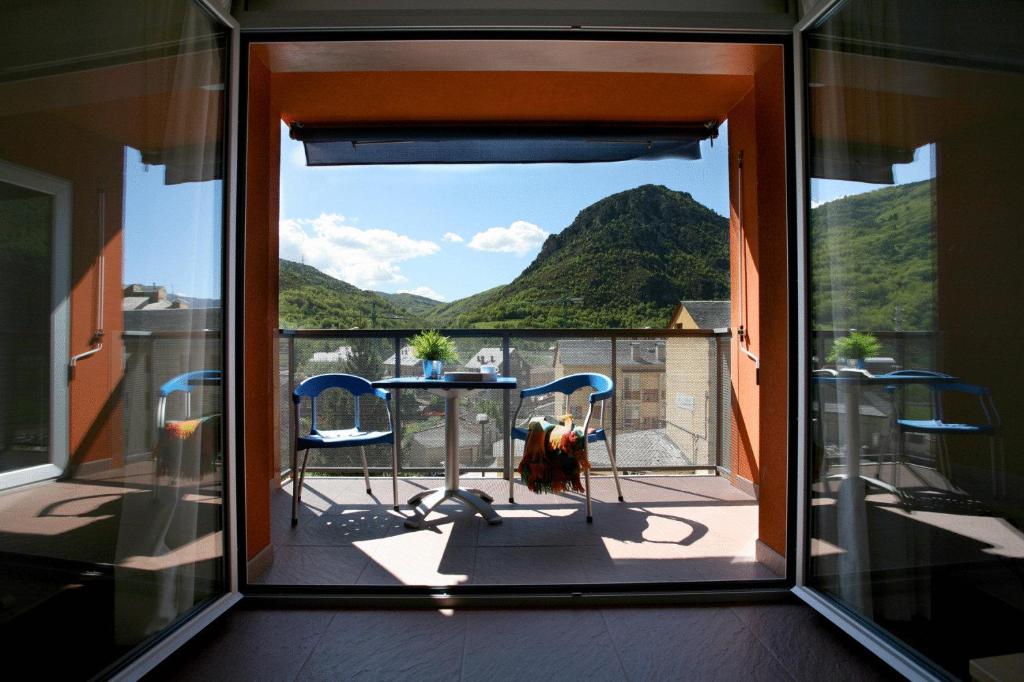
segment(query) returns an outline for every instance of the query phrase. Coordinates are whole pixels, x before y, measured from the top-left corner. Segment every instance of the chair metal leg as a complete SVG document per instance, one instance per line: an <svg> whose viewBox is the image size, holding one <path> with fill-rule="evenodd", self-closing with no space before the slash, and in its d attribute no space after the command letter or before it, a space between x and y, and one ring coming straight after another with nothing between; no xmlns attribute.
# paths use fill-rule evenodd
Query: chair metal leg
<svg viewBox="0 0 1024 682"><path fill-rule="evenodd" d="M584 470L584 472L586 499L586 519L587 523L593 523L592 510L591 489L590 472L589 467ZM589 464L589 456L586 457Z"/></svg>
<svg viewBox="0 0 1024 682"><path fill-rule="evenodd" d="M292 490L292 516L291 523L292 527L297 526L297 517L299 488L298 453L297 447L293 445L292 449L291 458Z"/></svg>
<svg viewBox="0 0 1024 682"><path fill-rule="evenodd" d="M894 456L893 488L899 491L900 474L904 459L904 436L903 431L897 430L896 439L896 446Z"/></svg>
<svg viewBox="0 0 1024 682"><path fill-rule="evenodd" d="M372 494L368 476L368 468L366 455L365 450L365 446L361 446L360 449L361 458L364 476L365 489L367 494Z"/></svg>
<svg viewBox="0 0 1024 682"><path fill-rule="evenodd" d="M392 444L392 476L393 498L393 509L397 512L399 509L398 487L397 480L398 471L397 452L397 440L394 440Z"/></svg>
<svg viewBox="0 0 1024 682"><path fill-rule="evenodd" d="M617 491L619 502L625 502L622 494L618 471L616 457L611 441L606 439L605 443L608 450L612 467L614 479Z"/></svg>
<svg viewBox="0 0 1024 682"><path fill-rule="evenodd" d="M508 464L509 478L509 497L508 499L510 504L515 504L514 495L515 472L514 463L514 446L515 440L513 439L510 444L509 451L509 460Z"/></svg>

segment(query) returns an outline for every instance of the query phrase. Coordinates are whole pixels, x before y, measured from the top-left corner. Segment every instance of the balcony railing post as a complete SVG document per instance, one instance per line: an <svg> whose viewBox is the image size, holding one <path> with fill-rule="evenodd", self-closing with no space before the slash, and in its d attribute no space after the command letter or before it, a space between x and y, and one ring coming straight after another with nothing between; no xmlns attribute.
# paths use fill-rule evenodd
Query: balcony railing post
<svg viewBox="0 0 1024 682"><path fill-rule="evenodd" d="M295 353L295 337L290 334L287 338L287 354L288 362L287 385L286 397L287 403L287 410L290 414L293 410L290 398L295 386L295 368L296 364ZM297 435L298 424L292 418L288 418L287 421L289 428L286 452L291 452L292 444Z"/></svg>
<svg viewBox="0 0 1024 682"><path fill-rule="evenodd" d="M716 411L715 418L715 460L716 469L723 466L723 393L722 350L721 337L713 337L714 348L715 382L714 386Z"/></svg>
<svg viewBox="0 0 1024 682"><path fill-rule="evenodd" d="M511 428L510 419L510 391L501 391L503 398L502 441L503 459L503 467L505 471L505 480L511 480L513 475L512 470L511 443L510 432ZM512 376L511 360L510 335L506 330L502 337L503 365L506 376Z"/></svg>
<svg viewBox="0 0 1024 682"><path fill-rule="evenodd" d="M398 469L402 471L402 449L401 426L401 389L394 389L395 403L395 407L393 415L393 428L395 443L395 457ZM401 336L396 334L393 340L393 346L395 358L394 374L392 375L396 378L400 376L401 361L400 357L401 343Z"/></svg>
<svg viewBox="0 0 1024 682"><path fill-rule="evenodd" d="M617 341L616 336L612 335L610 340L611 342L611 377L616 390L613 390L611 398L611 421L610 430L611 450L614 452L617 459L621 456L617 448L617 397L619 392L618 388L617 369ZM608 428L607 424L604 428Z"/></svg>

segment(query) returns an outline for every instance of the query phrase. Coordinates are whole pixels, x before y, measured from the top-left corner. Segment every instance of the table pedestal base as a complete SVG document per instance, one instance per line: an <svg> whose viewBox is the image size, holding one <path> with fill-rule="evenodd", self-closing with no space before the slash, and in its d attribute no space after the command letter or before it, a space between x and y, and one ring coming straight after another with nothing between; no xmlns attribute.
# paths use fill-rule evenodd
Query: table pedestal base
<svg viewBox="0 0 1024 682"><path fill-rule="evenodd" d="M415 506L414 515L404 521L405 528L420 529L424 527L426 517L437 507L447 499L454 499L460 501L474 511L478 513L491 525L501 524L502 520L490 503L494 501L491 496L481 491L459 488L442 488L421 492L410 498L409 503Z"/></svg>

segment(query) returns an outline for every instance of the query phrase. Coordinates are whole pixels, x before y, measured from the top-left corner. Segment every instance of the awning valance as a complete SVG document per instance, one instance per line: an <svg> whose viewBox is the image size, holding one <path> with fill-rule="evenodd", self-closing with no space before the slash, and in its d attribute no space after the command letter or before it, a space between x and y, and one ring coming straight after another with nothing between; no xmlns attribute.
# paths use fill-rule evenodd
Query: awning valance
<svg viewBox="0 0 1024 682"><path fill-rule="evenodd" d="M518 163L576 163L621 161L635 159L700 159L700 140L717 137L718 125L713 122L654 127L583 125L521 126L517 125L402 127L344 127L292 124L291 137L304 143L308 166L350 165Z"/></svg>

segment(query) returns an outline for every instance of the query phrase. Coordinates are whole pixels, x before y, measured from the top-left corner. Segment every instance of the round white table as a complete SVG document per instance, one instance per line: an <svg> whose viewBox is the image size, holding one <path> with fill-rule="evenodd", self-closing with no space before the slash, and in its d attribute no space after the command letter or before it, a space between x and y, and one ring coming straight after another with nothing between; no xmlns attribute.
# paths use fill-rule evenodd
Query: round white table
<svg viewBox="0 0 1024 682"><path fill-rule="evenodd" d="M490 389L513 390L518 386L515 377L500 377L486 381L459 381L440 379L425 379L421 377L399 377L373 381L372 386L385 389L413 389L426 390L445 398L445 435L446 465L444 486L418 493L408 500L410 504L415 506L414 515L405 521L405 526L414 529L424 528L426 517L446 499L456 499L481 515L491 525L498 525L503 521L491 505L493 498L481 490L460 488L458 453L458 398L469 391Z"/></svg>

